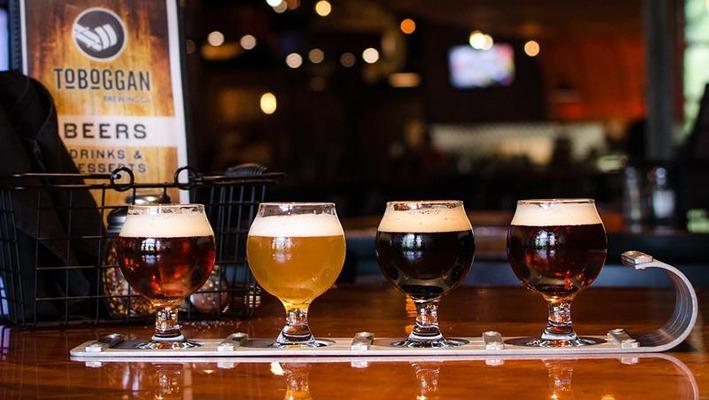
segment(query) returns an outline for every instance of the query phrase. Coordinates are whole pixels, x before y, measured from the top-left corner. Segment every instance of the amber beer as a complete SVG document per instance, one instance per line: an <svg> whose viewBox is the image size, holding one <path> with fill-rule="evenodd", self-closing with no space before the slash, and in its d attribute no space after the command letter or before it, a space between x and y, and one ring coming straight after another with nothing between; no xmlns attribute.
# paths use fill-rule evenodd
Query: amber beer
<svg viewBox="0 0 709 400"><path fill-rule="evenodd" d="M536 204L519 204L508 234L508 259L515 274L526 287L538 292L549 300L571 299L581 290L590 285L600 273L605 261L607 249L606 233L594 204L590 203L560 203L553 206L553 210Z"/></svg>
<svg viewBox="0 0 709 400"><path fill-rule="evenodd" d="M305 305L310 303L334 284L343 266L345 254L345 240L343 231L336 215L324 214L305 214L301 215L281 215L262 217L257 217L251 227L247 242L247 254L251 271L262 288L282 301L286 307Z"/></svg>
<svg viewBox="0 0 709 400"><path fill-rule="evenodd" d="M148 299L156 306L179 306L185 298L198 289L206 282L214 266L215 254L215 246L213 234L209 223L202 215L188 214L163 214L159 216L147 214L130 216L123 227L116 242L119 263L126 278L134 290Z"/></svg>

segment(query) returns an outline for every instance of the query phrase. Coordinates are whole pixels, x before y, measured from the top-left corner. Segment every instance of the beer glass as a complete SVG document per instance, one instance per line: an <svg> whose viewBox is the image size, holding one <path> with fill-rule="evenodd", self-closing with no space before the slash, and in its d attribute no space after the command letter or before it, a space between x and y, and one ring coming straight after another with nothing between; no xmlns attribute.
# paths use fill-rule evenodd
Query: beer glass
<svg viewBox="0 0 709 400"><path fill-rule="evenodd" d="M140 344L138 347L144 349L179 349L199 347L198 343L186 340L181 333L178 318L179 307L187 296L202 286L208 278L213 269L215 261L215 245L213 232L202 205L196 204L166 205L132 206L128 209L126 220L116 240L116 252L122 272L133 289L150 301L157 311L154 333L150 342Z"/></svg>
<svg viewBox="0 0 709 400"><path fill-rule="evenodd" d="M417 310L416 322L412 332L407 339L392 343L392 345L402 347L447 347L465 344L465 340L444 338L439 329L437 316L439 300L460 283L470 270L474 258L475 248L473 231L464 209L462 201L395 201L387 203L386 211L380 223L376 237L376 252L381 271L397 288L412 298Z"/></svg>
<svg viewBox="0 0 709 400"><path fill-rule="evenodd" d="M328 345L328 341L316 340L309 327L307 319L309 304L334 284L343 266L345 255L345 237L336 213L335 205L331 203L261 203L249 232L247 242L247 255L249 266L256 280L263 289L280 300L286 309L286 323L274 343L273 347L316 347Z"/></svg>
<svg viewBox="0 0 709 400"><path fill-rule="evenodd" d="M592 283L601 271L605 261L607 249L606 233L593 199L540 199L540 200L519 200L508 232L507 245L508 260L514 272L525 287L540 294L547 301L549 313L547 324L540 338L514 340L513 344L541 347L579 346L600 343L597 339L579 337L573 329L570 310L571 303L577 293Z"/></svg>

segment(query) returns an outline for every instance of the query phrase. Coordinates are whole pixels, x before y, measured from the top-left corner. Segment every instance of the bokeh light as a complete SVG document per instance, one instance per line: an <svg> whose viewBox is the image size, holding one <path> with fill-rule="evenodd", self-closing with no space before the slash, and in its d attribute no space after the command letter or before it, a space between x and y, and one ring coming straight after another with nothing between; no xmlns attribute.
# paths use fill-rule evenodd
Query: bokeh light
<svg viewBox="0 0 709 400"><path fill-rule="evenodd" d="M326 17L327 16L331 13L332 9L332 7L329 1L325 0L319 0L315 5L315 10L318 15L322 17Z"/></svg>
<svg viewBox="0 0 709 400"><path fill-rule="evenodd" d="M314 48L310 50L308 54L308 58L312 63L317 64L321 63L324 59L324 52L320 49L318 48Z"/></svg>
<svg viewBox="0 0 709 400"><path fill-rule="evenodd" d="M212 46L216 47L220 46L224 43L225 39L225 38L222 32L218 31L213 31L208 34L207 39L208 43Z"/></svg>
<svg viewBox="0 0 709 400"><path fill-rule="evenodd" d="M415 30L416 28L416 24L414 20L410 18L405 18L407 19L402 20L400 24L400 28L403 33L408 35L412 34Z"/></svg>
<svg viewBox="0 0 709 400"><path fill-rule="evenodd" d="M537 56L540 52L540 46L538 42L534 40L530 40L525 43L524 47L525 55L526 53L529 57L533 57Z"/></svg>
<svg viewBox="0 0 709 400"><path fill-rule="evenodd" d="M374 48L369 48L365 49L362 54L362 57L365 62L369 64L373 64L379 60L379 51Z"/></svg>
<svg viewBox="0 0 709 400"><path fill-rule="evenodd" d="M277 108L277 100L274 94L270 92L265 92L267 93L262 94L260 98L260 107L263 113L269 115L273 114Z"/></svg>
<svg viewBox="0 0 709 400"><path fill-rule="evenodd" d="M246 50L250 50L254 48L257 44L257 40L256 39L253 35L248 34L241 37L240 42L241 47Z"/></svg>
<svg viewBox="0 0 709 400"><path fill-rule="evenodd" d="M286 59L286 63L289 67L294 69L299 67L301 66L303 61L301 55L297 53L291 53L287 55Z"/></svg>
<svg viewBox="0 0 709 400"><path fill-rule="evenodd" d="M343 66L348 68L354 66L356 60L354 55L350 52L347 52L342 54L340 58L340 62Z"/></svg>

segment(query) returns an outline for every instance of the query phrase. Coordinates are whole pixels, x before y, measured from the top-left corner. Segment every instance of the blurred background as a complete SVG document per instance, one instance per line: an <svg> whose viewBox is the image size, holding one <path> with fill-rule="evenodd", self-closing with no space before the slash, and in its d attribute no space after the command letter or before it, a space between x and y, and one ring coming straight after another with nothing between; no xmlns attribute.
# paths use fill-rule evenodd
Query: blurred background
<svg viewBox="0 0 709 400"><path fill-rule="evenodd" d="M531 197L594 197L602 209L622 212L626 222L643 223L664 218L663 224L684 228L705 226L709 203L707 174L709 114L704 129L697 119L709 74L709 0L512 0L508 1L422 0L182 0L187 74L188 111L194 140L191 163L203 171L219 171L238 163L256 162L288 174L288 179L273 192L273 199L336 201L341 215L350 218L382 214L384 200L407 198L460 198L469 209L513 210L516 199ZM0 0L0 25L7 24L7 0ZM1 41L0 60L7 60L6 36ZM655 215L658 198L666 212ZM655 191L666 193L653 201Z"/></svg>
<svg viewBox="0 0 709 400"><path fill-rule="evenodd" d="M463 199L475 229L478 260L502 268L474 269L473 282L516 282L505 263L505 234L517 199L545 197L595 197L609 236L609 263L618 263L620 253L631 248L645 251L669 262L697 265L694 283L708 285L709 197L709 0L506 0L437 0L182 0L187 99L192 136L191 164L203 171L218 171L251 161L288 174L268 195L271 200L336 202L348 238L348 264L344 277L350 280L367 273L379 277L373 250L374 232L388 199ZM607 275L602 275L603 285L633 284L637 281ZM0 30L0 64L7 59L7 28ZM0 0L0 28L7 25L7 0Z"/></svg>
<svg viewBox="0 0 709 400"><path fill-rule="evenodd" d="M706 158L708 150L691 146L705 84L709 79L709 2L702 0L669 1L647 0L608 1L588 0L439 1L287 0L184 0L184 18L192 131L194 135L194 163L203 170L219 170L243 162L256 162L287 173L289 179L274 192L275 199L336 201L341 216L354 217L381 214L385 200L397 198L461 198L469 209L512 210L518 197L588 196L596 198L604 209L622 211L635 179L640 191L654 190L647 185L663 185L675 195L673 223L685 226L689 209L707 207L706 186L693 196L686 188L698 189L687 169L704 173L703 166L684 164Z"/></svg>

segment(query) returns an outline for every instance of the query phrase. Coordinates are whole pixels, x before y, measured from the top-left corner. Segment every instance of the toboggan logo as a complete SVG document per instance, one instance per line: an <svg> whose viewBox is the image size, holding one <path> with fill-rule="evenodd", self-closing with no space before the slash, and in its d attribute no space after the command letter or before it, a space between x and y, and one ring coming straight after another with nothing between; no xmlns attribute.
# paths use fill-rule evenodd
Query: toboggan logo
<svg viewBox="0 0 709 400"><path fill-rule="evenodd" d="M126 39L126 30L122 20L112 11L102 8L95 7L87 9L78 16L73 24L72 35L75 44L83 54L92 59L98 61L108 61L118 56L125 47Z"/></svg>

